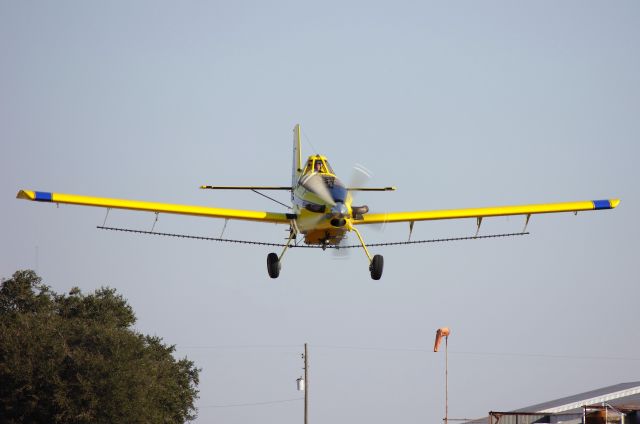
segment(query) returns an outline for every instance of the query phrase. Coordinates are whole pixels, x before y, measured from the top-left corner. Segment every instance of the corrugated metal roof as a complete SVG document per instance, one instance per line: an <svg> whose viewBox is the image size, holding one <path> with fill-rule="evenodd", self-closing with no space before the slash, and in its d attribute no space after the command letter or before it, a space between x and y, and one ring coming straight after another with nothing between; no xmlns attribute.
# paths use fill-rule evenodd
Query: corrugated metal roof
<svg viewBox="0 0 640 424"><path fill-rule="evenodd" d="M630 399L640 396L640 381L632 382L622 383L578 394L546 402L519 409L515 412L538 412L559 413L579 409L584 405L588 405L606 402L614 405L624 399L624 403L633 403L635 399Z"/></svg>
<svg viewBox="0 0 640 424"><path fill-rule="evenodd" d="M512 412L541 412L550 415L560 413L568 413L581 410L583 405L593 405L605 403L614 406L623 406L638 405L640 408L640 381L632 382L622 383L593 390L533 405L515 410ZM470 421L465 424L482 424L487 423L488 419L487 417Z"/></svg>

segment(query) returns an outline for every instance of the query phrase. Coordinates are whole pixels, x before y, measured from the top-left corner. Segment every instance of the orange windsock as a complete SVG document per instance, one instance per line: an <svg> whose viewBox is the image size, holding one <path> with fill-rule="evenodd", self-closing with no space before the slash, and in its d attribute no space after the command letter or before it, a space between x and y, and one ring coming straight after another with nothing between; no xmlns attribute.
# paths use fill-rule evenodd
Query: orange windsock
<svg viewBox="0 0 640 424"><path fill-rule="evenodd" d="M434 352L438 352L442 337L447 337L450 335L450 331L448 327L443 327L438 329L436 333L436 337L434 347Z"/></svg>

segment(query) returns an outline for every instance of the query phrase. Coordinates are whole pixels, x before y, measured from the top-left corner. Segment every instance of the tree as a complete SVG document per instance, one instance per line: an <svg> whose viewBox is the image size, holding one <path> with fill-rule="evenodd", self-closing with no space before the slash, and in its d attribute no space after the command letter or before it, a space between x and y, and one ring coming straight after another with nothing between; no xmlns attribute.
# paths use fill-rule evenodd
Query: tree
<svg viewBox="0 0 640 424"><path fill-rule="evenodd" d="M7 422L111 423L116 422L139 423L179 423L194 419L196 411L194 404L198 394L199 370L191 360L173 358L175 347L162 344L162 338L142 335L131 328L136 319L133 311L124 298L111 288L102 288L86 296L77 288L73 288L68 295L57 294L44 284L34 271L16 271L11 278L2 280L0 290L0 420Z"/></svg>

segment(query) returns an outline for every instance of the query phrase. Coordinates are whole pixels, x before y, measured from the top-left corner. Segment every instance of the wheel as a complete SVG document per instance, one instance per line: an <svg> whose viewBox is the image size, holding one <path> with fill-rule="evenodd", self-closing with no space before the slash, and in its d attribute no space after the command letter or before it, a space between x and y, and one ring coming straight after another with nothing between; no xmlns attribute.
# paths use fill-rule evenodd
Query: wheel
<svg viewBox="0 0 640 424"><path fill-rule="evenodd" d="M267 257L267 267L269 276L273 279L278 278L281 266L280 262L276 253L270 253Z"/></svg>
<svg viewBox="0 0 640 424"><path fill-rule="evenodd" d="M374 280L378 280L381 278L383 271L383 267L384 263L383 256L379 255L375 255L373 258L369 268L371 273L371 278Z"/></svg>

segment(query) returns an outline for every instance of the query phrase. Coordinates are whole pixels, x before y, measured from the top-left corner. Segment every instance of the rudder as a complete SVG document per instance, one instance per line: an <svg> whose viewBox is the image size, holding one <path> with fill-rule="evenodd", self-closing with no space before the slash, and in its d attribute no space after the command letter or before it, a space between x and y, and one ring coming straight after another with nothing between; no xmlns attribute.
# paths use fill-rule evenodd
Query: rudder
<svg viewBox="0 0 640 424"><path fill-rule="evenodd" d="M302 172L302 162L301 139L301 129L300 124L296 124L293 130L293 152L292 175L292 187L295 187L299 179Z"/></svg>

